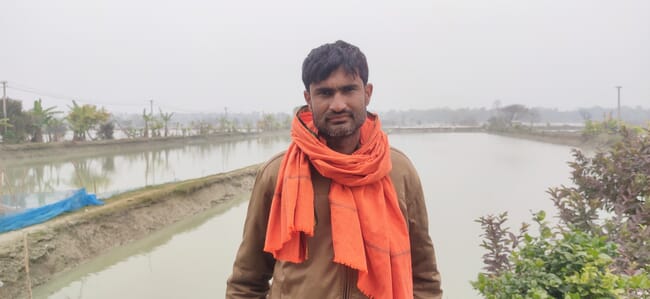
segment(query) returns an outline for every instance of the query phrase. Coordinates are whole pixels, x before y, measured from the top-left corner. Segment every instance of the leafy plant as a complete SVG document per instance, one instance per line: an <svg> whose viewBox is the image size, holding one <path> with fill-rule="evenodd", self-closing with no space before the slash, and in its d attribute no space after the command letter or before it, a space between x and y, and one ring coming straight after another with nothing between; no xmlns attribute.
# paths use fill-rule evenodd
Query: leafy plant
<svg viewBox="0 0 650 299"><path fill-rule="evenodd" d="M29 131L31 124L30 116L26 112L22 111L22 102L17 100L7 98L6 101L6 110L7 114L4 118L6 119L0 127L0 133L3 137L3 143L19 143L28 140Z"/></svg>
<svg viewBox="0 0 650 299"><path fill-rule="evenodd" d="M629 130L622 126L617 128L621 140L605 152L600 152L590 157L577 150L574 151L575 162L571 162L573 187L564 186L549 189L548 193L559 211L560 224L553 229L548 226L543 212L535 214L534 220L539 227L539 235L534 237L522 229L519 236L514 236L504 225L508 214L482 217L477 220L484 229L482 246L489 251L484 256L485 269L472 284L476 290L488 298L650 298L650 228L650 135L648 130ZM524 242L519 242L521 234Z"/></svg>
<svg viewBox="0 0 650 299"><path fill-rule="evenodd" d="M503 226L507 219L507 211L497 216L489 215L484 217L480 217L476 222L480 223L485 233L481 235L484 239L481 246L489 252L483 255L483 260L485 265L484 270L488 271L488 273L499 274L505 271L511 270L512 266L508 258L512 252L517 246L522 239L529 226L525 223L522 224L519 236L506 230Z"/></svg>
<svg viewBox="0 0 650 299"><path fill-rule="evenodd" d="M587 138L592 138L598 135L605 134L611 134L609 135L617 134L621 125L619 121L609 118L601 122L589 120L585 120L585 125L582 132L583 136Z"/></svg>
<svg viewBox="0 0 650 299"><path fill-rule="evenodd" d="M110 113L103 108L99 109L94 105L85 104L83 105L79 105L73 100L73 106L69 107L70 110L66 118L73 132L73 141L85 141L90 135L90 130L96 130L99 125L107 122L110 117Z"/></svg>
<svg viewBox="0 0 650 299"><path fill-rule="evenodd" d="M488 272L479 274L477 280L472 282L473 287L488 299L547 298L644 298L641 296L650 296L650 277L643 271L635 275L617 274L612 271L611 267L617 254L617 245L603 236L594 236L576 229L571 230L551 229L545 221L545 215L543 211L534 215L533 219L539 227L538 236L535 237L527 233L523 233L523 242L513 248L505 261L501 260L496 267L486 268ZM497 220L496 232L490 232L486 230L486 234L494 236L506 236L511 235L508 228L502 226L508 215L502 214L496 217L492 216L484 217L478 220L484 228L490 227L490 219ZM489 257L485 262L493 260Z"/></svg>
<svg viewBox="0 0 650 299"><path fill-rule="evenodd" d="M608 240L618 244L620 254L615 264L616 272L634 273L644 265L650 264L650 187L650 137L647 130L642 134L637 134L624 128L621 131L622 140L616 144L607 152L599 152L590 158L578 150L574 150L575 162L571 162L573 186L562 186L558 188L551 188L548 192L559 211L560 220L569 227L588 232L596 236L606 236Z"/></svg>
<svg viewBox="0 0 650 299"><path fill-rule="evenodd" d="M36 101L34 101L33 108L27 112L30 118L31 124L30 123L31 142L43 142L43 130L50 126L50 124L56 123L54 115L61 113L60 111L55 111L56 107L43 108L42 102L41 98Z"/></svg>
<svg viewBox="0 0 650 299"><path fill-rule="evenodd" d="M114 139L114 134L115 124L111 120L100 125L98 130L97 132L97 136L99 139L108 140Z"/></svg>

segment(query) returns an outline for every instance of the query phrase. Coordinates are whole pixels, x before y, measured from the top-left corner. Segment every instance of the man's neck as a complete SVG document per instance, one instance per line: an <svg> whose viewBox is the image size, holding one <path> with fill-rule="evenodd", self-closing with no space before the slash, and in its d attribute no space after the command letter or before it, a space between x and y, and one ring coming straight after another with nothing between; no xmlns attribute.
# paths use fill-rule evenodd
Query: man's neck
<svg viewBox="0 0 650 299"><path fill-rule="evenodd" d="M349 136L343 137L334 137L336 138L328 137L326 138L327 146L331 149L337 152L344 154L351 154L356 151L359 146L360 136L360 132L358 131L354 134Z"/></svg>

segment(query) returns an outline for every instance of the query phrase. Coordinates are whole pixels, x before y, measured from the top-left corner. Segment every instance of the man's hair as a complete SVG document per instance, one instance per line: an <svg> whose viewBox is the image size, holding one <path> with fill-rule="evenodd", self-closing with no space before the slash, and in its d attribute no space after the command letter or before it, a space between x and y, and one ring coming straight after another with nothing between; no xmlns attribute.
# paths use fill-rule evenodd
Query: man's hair
<svg viewBox="0 0 650 299"><path fill-rule="evenodd" d="M303 62L302 71L302 79L306 90L309 91L310 84L320 82L326 79L339 67L343 67L346 74L360 77L364 85L368 82L368 67L365 55L361 52L359 48L344 41L339 40L333 43L325 44L317 48L311 50Z"/></svg>

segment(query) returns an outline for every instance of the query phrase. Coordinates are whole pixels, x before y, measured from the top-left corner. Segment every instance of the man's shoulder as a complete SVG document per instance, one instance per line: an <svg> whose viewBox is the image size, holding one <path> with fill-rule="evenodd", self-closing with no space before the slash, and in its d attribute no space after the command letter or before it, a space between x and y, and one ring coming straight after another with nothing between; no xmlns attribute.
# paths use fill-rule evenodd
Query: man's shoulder
<svg viewBox="0 0 650 299"><path fill-rule="evenodd" d="M259 173L261 174L265 174L275 176L277 173L279 169L286 151L283 151L276 154L269 159L264 163L262 165L260 168Z"/></svg>
<svg viewBox="0 0 650 299"><path fill-rule="evenodd" d="M391 161L393 165L393 167L399 167L397 168L406 167L412 167L412 163L411 161L405 153L400 150L396 148L391 146Z"/></svg>

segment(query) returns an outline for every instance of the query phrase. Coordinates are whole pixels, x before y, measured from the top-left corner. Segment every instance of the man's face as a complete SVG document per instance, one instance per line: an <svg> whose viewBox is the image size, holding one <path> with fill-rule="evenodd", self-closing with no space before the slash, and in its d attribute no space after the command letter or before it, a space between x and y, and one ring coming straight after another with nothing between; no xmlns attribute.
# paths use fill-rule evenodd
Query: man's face
<svg viewBox="0 0 650 299"><path fill-rule="evenodd" d="M342 138L358 136L358 131L365 121L366 117L366 108L369 103L372 92L372 84L367 84L364 86L363 82L359 76L348 75L341 66L326 79L320 82L310 84L309 91L305 91L304 95L305 99L313 114L313 121L319 132L319 134L328 139L333 138Z"/></svg>

